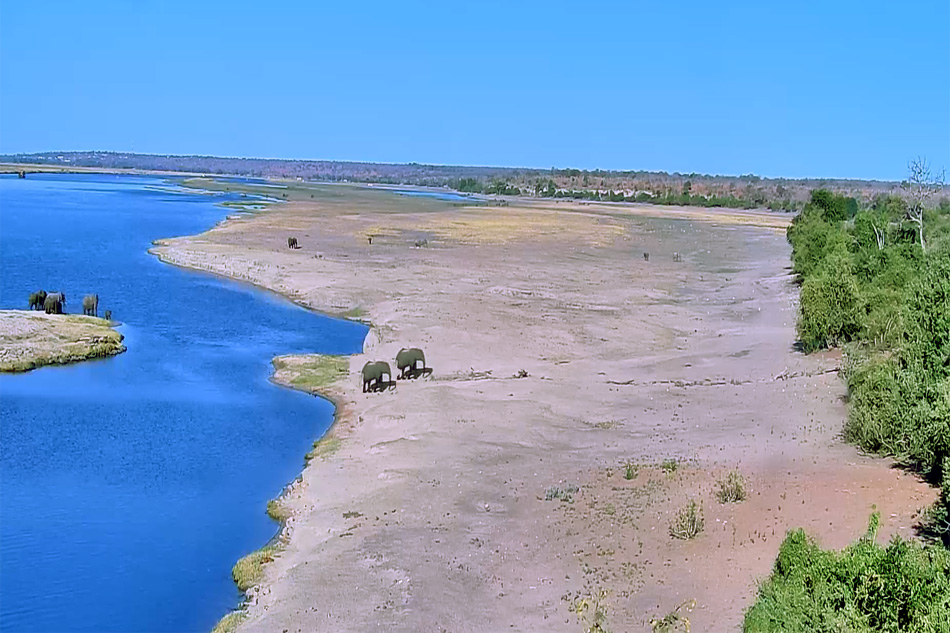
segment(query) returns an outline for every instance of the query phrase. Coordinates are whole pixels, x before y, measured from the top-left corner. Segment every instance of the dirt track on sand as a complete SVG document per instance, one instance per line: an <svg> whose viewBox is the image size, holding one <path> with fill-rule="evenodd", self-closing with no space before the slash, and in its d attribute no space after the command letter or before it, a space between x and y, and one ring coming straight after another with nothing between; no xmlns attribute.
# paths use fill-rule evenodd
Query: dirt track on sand
<svg viewBox="0 0 950 633"><path fill-rule="evenodd" d="M787 529L803 525L827 546L842 547L863 532L874 504L882 512L882 537L912 533L913 515L933 498L933 491L882 460L863 457L837 439L846 410L835 355L806 357L794 351L795 294L781 216L596 205L527 204L523 207L417 210L394 194L360 191L354 203L344 193L285 204L259 215L230 221L201 236L168 240L154 250L166 261L256 283L331 314L359 308L374 325L363 355L352 357L349 378L332 391L339 404L334 447L312 462L284 500L293 511L284 552L265 568L263 584L252 593L242 631L582 631L569 599L605 591L610 630L649 631L649 621L692 599L692 631L736 630ZM433 375L379 394L361 394L358 370L367 359L392 359L402 346L424 347ZM673 540L668 533L670 518L691 498L703 504L707 530L692 542ZM749 500L720 506L713 493L716 477L737 466L749 481ZM545 499L549 487L578 485L572 502ZM656 465L671 457L680 461L676 473L666 473ZM639 464L634 479L625 479L622 461ZM302 249L288 250L286 236L297 235Z"/></svg>

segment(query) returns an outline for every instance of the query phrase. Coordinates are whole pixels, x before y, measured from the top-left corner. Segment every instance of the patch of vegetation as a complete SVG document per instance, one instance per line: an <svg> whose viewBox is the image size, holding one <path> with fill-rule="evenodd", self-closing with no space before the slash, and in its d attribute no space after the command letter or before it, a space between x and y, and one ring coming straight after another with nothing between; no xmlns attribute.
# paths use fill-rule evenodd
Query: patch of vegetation
<svg viewBox="0 0 950 633"><path fill-rule="evenodd" d="M639 472L639 466L636 462L632 461L627 461L623 463L624 473L624 477L627 481L636 478Z"/></svg>
<svg viewBox="0 0 950 633"><path fill-rule="evenodd" d="M232 570L232 576L240 591L244 592L259 583L263 575L263 566L267 563L272 562L279 550L276 545L268 545L241 558L234 566Z"/></svg>
<svg viewBox="0 0 950 633"><path fill-rule="evenodd" d="M665 473L669 475L673 475L678 471L679 467L679 463L677 459L673 458L666 458L661 464L661 470Z"/></svg>
<svg viewBox="0 0 950 633"><path fill-rule="evenodd" d="M689 613L695 606L696 600L687 600L679 605L672 611L662 618L653 618L650 622L652 633L675 633L679 631L686 633L690 633L691 627L689 618L682 613Z"/></svg>
<svg viewBox="0 0 950 633"><path fill-rule="evenodd" d="M545 495L545 500L549 501L557 499L564 502L573 503L573 495L577 493L579 489L577 485L571 484L567 484L562 488L557 486L553 486L547 489Z"/></svg>
<svg viewBox="0 0 950 633"><path fill-rule="evenodd" d="M268 501L266 510L268 515L274 520L281 523L285 522L292 514L289 507L278 499Z"/></svg>
<svg viewBox="0 0 950 633"><path fill-rule="evenodd" d="M324 390L339 380L346 377L349 371L349 359L343 356L321 355L315 355L278 357L273 360L273 364L277 372L285 372L289 377L289 382L294 387L312 393L316 393Z"/></svg>
<svg viewBox="0 0 950 633"><path fill-rule="evenodd" d="M334 436L326 436L314 442L312 450L305 456L306 463L318 458L325 461L339 450L341 443L340 439Z"/></svg>
<svg viewBox="0 0 950 633"><path fill-rule="evenodd" d="M360 306L356 306L344 312L340 316L345 319L354 320L360 321L366 314L366 311Z"/></svg>
<svg viewBox="0 0 950 633"><path fill-rule="evenodd" d="M950 631L950 552L940 548L928 548L896 537L885 547L875 544L880 516L874 514L871 519L867 535L841 552L823 550L800 529L789 533L782 545L771 576L759 589L757 601L745 614L744 629L745 633L801 633L850 631L857 633L886 632L933 633Z"/></svg>
<svg viewBox="0 0 950 633"><path fill-rule="evenodd" d="M735 470L730 472L727 476L718 480L717 485L716 496L720 503L730 503L741 502L747 498L747 493L745 485L745 479L739 471Z"/></svg>
<svg viewBox="0 0 950 633"><path fill-rule="evenodd" d="M233 633L241 623L246 619L247 615L245 611L241 610L237 610L229 613L219 620L212 630L212 633Z"/></svg>
<svg viewBox="0 0 950 633"><path fill-rule="evenodd" d="M942 190L923 161L914 161L904 197L883 194L864 206L854 199L821 190L814 191L808 204L786 232L793 252L793 268L803 282L797 328L804 351L843 345L846 357L843 374L849 388L850 408L844 431L845 438L863 449L891 456L912 467L936 485L944 481L950 468L950 200L934 200ZM950 514L950 495L944 491L927 527L929 533L950 544L950 530L943 529Z"/></svg>
<svg viewBox="0 0 950 633"><path fill-rule="evenodd" d="M572 599L570 608L584 627L584 633L609 633L607 626L607 608L606 599L609 594L608 590L602 589L595 593L586 595L577 595Z"/></svg>
<svg viewBox="0 0 950 633"><path fill-rule="evenodd" d="M682 540L691 540L700 534L704 529L705 523L701 506L698 505L695 500L691 500L688 504L676 513L673 520L670 525L670 535L674 538Z"/></svg>

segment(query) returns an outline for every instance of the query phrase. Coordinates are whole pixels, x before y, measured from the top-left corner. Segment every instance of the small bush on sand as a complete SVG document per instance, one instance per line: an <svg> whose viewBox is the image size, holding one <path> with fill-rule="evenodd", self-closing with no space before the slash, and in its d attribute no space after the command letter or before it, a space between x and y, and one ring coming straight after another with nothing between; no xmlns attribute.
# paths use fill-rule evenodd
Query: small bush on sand
<svg viewBox="0 0 950 633"><path fill-rule="evenodd" d="M695 500L691 500L686 506L677 512L670 526L670 533L673 538L684 540L689 540L694 538L704 530L704 519L702 509Z"/></svg>
<svg viewBox="0 0 950 633"><path fill-rule="evenodd" d="M546 490L545 500L555 500L555 499L570 503L573 503L573 495L579 491L578 486L573 484L569 484L564 487L552 486Z"/></svg>
<svg viewBox="0 0 950 633"><path fill-rule="evenodd" d="M609 590L601 589L597 593L584 596L576 595L571 604L571 611L575 613L578 619L584 627L584 633L609 633L607 627L607 611L606 600Z"/></svg>
<svg viewBox="0 0 950 633"><path fill-rule="evenodd" d="M624 478L627 480L631 480L635 478L638 474L639 470L639 466L635 462L631 461L624 462Z"/></svg>
<svg viewBox="0 0 950 633"><path fill-rule="evenodd" d="M650 622L651 629L653 633L674 633L679 632L686 633L690 633L691 627L689 618L684 614L695 608L696 600L687 600L679 605L672 611L662 618L653 618Z"/></svg>
<svg viewBox="0 0 950 633"><path fill-rule="evenodd" d="M742 501L746 499L747 495L744 478L739 471L735 470L730 472L727 476L718 480L716 495L720 503L733 503Z"/></svg>
<svg viewBox="0 0 950 633"><path fill-rule="evenodd" d="M671 475L676 473L679 468L679 462L674 458L668 458L663 461L661 465L661 469L666 473Z"/></svg>

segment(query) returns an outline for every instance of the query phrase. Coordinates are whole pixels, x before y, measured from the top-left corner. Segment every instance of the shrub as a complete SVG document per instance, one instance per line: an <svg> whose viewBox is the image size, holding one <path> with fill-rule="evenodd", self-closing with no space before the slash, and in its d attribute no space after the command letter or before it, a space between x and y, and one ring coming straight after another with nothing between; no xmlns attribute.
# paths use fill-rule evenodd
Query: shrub
<svg viewBox="0 0 950 633"><path fill-rule="evenodd" d="M716 496L720 503L733 503L742 501L746 499L747 495L744 478L739 471L735 470L729 473L726 477L722 478L717 481L717 487Z"/></svg>
<svg viewBox="0 0 950 633"><path fill-rule="evenodd" d="M850 341L860 332L858 287L852 272L850 261L846 252L838 251L826 258L811 276L806 277L801 289L798 328L798 333L805 351L812 351Z"/></svg>
<svg viewBox="0 0 950 633"><path fill-rule="evenodd" d="M666 473L671 475L676 473L679 467L678 461L674 458L666 458L661 464L661 469Z"/></svg>
<svg viewBox="0 0 950 633"><path fill-rule="evenodd" d="M689 540L694 538L704 530L704 519L702 509L693 499L686 506L677 512L670 526L670 533L673 538L684 540Z"/></svg>
<svg viewBox="0 0 950 633"><path fill-rule="evenodd" d="M556 486L552 486L546 490L545 500L560 500L564 502L573 503L573 495L578 492L579 488L573 484L568 484L563 488Z"/></svg>
<svg viewBox="0 0 950 633"><path fill-rule="evenodd" d="M878 546L875 541L879 516L873 515L866 536L841 552L821 550L801 529L791 532L783 542L771 576L759 589L757 600L745 615L744 628L745 633L801 633L851 631L858 632L908 632L921 633L950 631L950 552L934 548L925 548L897 537L886 547Z"/></svg>

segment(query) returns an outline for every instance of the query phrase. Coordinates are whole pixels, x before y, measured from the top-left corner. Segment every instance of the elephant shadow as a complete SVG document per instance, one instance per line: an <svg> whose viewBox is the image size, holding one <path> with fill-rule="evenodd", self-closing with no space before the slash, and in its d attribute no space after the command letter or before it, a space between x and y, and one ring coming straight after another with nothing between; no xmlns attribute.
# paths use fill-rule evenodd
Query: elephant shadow
<svg viewBox="0 0 950 633"><path fill-rule="evenodd" d="M425 367L423 368L412 368L407 371L405 378L410 379L415 379L431 375L433 371L431 367Z"/></svg>

